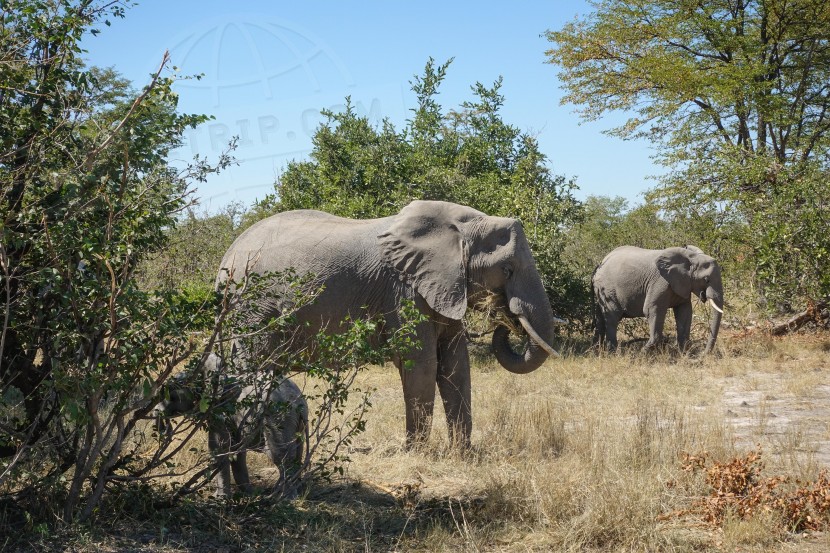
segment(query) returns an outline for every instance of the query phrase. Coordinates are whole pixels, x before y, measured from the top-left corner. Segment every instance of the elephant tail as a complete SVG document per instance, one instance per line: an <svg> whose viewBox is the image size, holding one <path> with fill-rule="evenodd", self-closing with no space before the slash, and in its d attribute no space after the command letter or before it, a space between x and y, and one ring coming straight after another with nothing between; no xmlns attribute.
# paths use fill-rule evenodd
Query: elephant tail
<svg viewBox="0 0 830 553"><path fill-rule="evenodd" d="M600 344L605 336L605 319L602 314L598 294L594 280L594 278L599 267L598 265L594 270L591 277L591 286L593 305L593 315L592 319L593 337L592 343L595 347Z"/></svg>

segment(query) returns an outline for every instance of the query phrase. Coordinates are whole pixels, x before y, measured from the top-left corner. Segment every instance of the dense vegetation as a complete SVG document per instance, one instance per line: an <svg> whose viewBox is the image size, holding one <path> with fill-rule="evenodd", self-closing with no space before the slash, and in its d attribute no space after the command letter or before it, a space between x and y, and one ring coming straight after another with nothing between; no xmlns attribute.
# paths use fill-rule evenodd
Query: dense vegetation
<svg viewBox="0 0 830 553"><path fill-rule="evenodd" d="M417 98L417 108L400 131L387 121L379 128L373 128L367 118L357 115L349 103L343 113L325 112L327 119L315 133L310 160L290 163L277 182L275 193L257 207L267 213L292 209L319 209L343 216L363 218L392 215L414 199L444 200L471 206L491 215L516 217L522 221L555 311L562 313L577 313L588 303L587 289L561 257L565 242L564 231L580 219L580 203L573 197L574 182L552 173L534 138L504 121L499 113L505 99L500 92L501 78L490 87L477 83L472 86L474 99L464 102L458 109L446 111L437 101L440 85L451 63L437 64L430 59L422 75L415 77L411 87Z"/></svg>
<svg viewBox="0 0 830 553"><path fill-rule="evenodd" d="M108 493L123 494L165 474L187 475L167 499L197 490L208 482L216 467L206 458L191 467L172 467L171 459L189 443L170 437L152 442L147 414L164 393L169 376L187 363L201 393L199 409L181 430L190 437L213 417L223 417L236 407L223 399L222 388L198 370L208 350L227 347L221 336L255 335L293 324L290 309L266 328L249 329L233 307L241 301L252 301L272 279L285 279L293 290L294 275L267 275L234 291L230 287L213 292L212 279L202 270L226 247L233 213L190 221L205 228L203 258L154 271L152 261L181 254L177 227L184 212L193 206L193 185L231 162L226 153L213 166L198 158L184 170L169 165L167 152L181 144L183 132L207 117L178 114L172 79L162 76L168 61L166 54L150 84L138 93L114 72L83 66L80 36L125 14L119 2L57 0L3 4L0 109L0 275L4 315L0 338L0 495L11 500L12 512L32 512L50 521L86 520L93 516ZM309 425L307 473L326 476L340 468L340 447L363 429L365 406L344 412L355 371L412 344L407 324L385 347L373 350L367 346L375 321L356 321L343 336L319 340L319 358L294 362L320 382L306 391L317 403ZM258 377L261 386L276 386L287 370L257 372L259 359L234 369L242 379ZM296 306L312 296L297 294Z"/></svg>
<svg viewBox="0 0 830 553"><path fill-rule="evenodd" d="M571 331L583 335L590 323L590 275L597 264L612 247L631 243L649 248L694 243L721 261L727 278L727 302L733 317L761 311L765 316L827 299L830 294L830 244L826 233L830 195L830 87L830 12L820 0L736 1L604 0L590 16L549 33L551 61L560 65L569 101L582 107L588 119L622 108L633 115L615 134L654 141L669 171L642 205L630 206L620 197L575 198L576 182L555 173L533 137L502 120L501 82L472 85L472 98L453 110L438 104L438 90L452 64L430 61L411 84L418 103L401 129L387 121L375 128L348 104L343 112L326 112L309 159L291 162L268 198L252 206L230 205L218 213L198 212L193 187L232 161L227 153L211 163L199 158L182 171L169 165L166 153L181 144L183 131L206 120L204 116L179 114L164 61L149 85L138 92L114 71L83 66L80 39L125 14L122 4L89 0L33 0L0 3L0 292L3 307L0 346L0 497L11 512L25 513L28 525L93 518L104 502L142 491L183 447L169 439L157 445L143 442L149 408L163 395L166 379L184 363L197 370L203 353L216 345L225 324L243 325L227 316L235 300L229 291L213 292L216 266L227 245L247 226L269 214L289 209L314 208L353 218L391 215L413 199L449 200L522 221L556 314L572 320ZM373 321L355 321L351 334L319 343L324 361L305 367L323 383L318 396L334 398L317 413L320 429L343 411L357 371L389 352L366 349ZM337 421L339 437L319 436L318 474L330 475L344 458L338 448L364 429L365 393L351 420ZM209 480L210 470L201 470L156 495L166 501L198 489ZM218 412L207 394L201 410L181 428L189 435ZM404 330L392 348L412 346ZM291 324L290 312L274 325Z"/></svg>
<svg viewBox="0 0 830 553"><path fill-rule="evenodd" d="M188 183L215 169L200 162L179 174L164 161L169 150L180 144L183 130L204 121L203 117L178 114L170 80L158 72L150 85L138 94L113 72L83 67L79 42L83 33L124 14L120 3L66 2L4 4L2 25L3 89L0 95L0 188L0 222L4 318L2 330L2 427L0 450L4 459L0 485L24 491L27 501L57 493L51 507L62 520L90 516L112 476L130 455L125 440L133 430L142 409L131 397L137 388L153 394L170 370L190 354L189 335L199 324L201 306L192 304L182 294L146 292L138 287L133 275L144 257L164 246L167 230L190 201ZM113 402L105 412L102 408L104 397Z"/></svg>
<svg viewBox="0 0 830 553"><path fill-rule="evenodd" d="M749 253L748 264L762 284L764 298L790 304L825 298L830 292L828 243L826 236L828 203L830 199L830 88L830 12L823 0L713 0L709 1L643 0L604 0L588 15L547 34L551 42L550 61L561 68L560 76L567 92L563 101L577 105L586 120L598 119L610 111L623 110L628 116L626 122L609 132L626 139L647 139L656 147L657 159L669 169L648 199L671 214L710 220L707 235L743 244Z"/></svg>

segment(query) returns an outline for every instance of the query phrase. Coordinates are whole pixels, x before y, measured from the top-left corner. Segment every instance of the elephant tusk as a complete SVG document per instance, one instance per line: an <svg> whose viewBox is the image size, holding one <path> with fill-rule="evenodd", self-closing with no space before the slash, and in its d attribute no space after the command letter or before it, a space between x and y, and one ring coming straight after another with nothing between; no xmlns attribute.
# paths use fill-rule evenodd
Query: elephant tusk
<svg viewBox="0 0 830 553"><path fill-rule="evenodd" d="M554 316L553 319L553 324L556 325L568 325L569 321L568 320L559 318Z"/></svg>
<svg viewBox="0 0 830 553"><path fill-rule="evenodd" d="M523 317L519 316L519 320L522 326L532 340L545 350L548 354L554 357L560 357L560 354L556 351L539 336L528 321Z"/></svg>
<svg viewBox="0 0 830 553"><path fill-rule="evenodd" d="M706 303L710 305L713 309L722 314L724 313L722 309L721 309L717 306L712 298L709 298Z"/></svg>

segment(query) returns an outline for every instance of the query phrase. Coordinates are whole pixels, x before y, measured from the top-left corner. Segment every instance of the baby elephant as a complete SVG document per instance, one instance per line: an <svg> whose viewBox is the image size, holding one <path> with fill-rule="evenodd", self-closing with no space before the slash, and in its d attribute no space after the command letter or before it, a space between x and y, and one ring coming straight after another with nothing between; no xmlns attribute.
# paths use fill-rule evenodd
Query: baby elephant
<svg viewBox="0 0 830 553"><path fill-rule="evenodd" d="M221 374L222 362L219 356L210 353L205 364L205 374L220 372L221 402L227 402L232 411L225 415L219 413L211 415L207 426L209 450L216 461L219 471L215 480L217 497L228 496L231 491L230 475L231 469L236 483L245 493L250 493L251 488L246 459L246 449L264 451L273 464L279 468L281 475L277 487L289 496L296 494L296 477L303 462L308 415L307 403L298 386L289 379L282 379L277 387L270 389L256 385L241 386L233 377ZM157 419L159 432L170 429L165 417L194 413L198 408L199 396L196 392L192 374L181 373L171 379L166 397L153 408L152 413Z"/></svg>

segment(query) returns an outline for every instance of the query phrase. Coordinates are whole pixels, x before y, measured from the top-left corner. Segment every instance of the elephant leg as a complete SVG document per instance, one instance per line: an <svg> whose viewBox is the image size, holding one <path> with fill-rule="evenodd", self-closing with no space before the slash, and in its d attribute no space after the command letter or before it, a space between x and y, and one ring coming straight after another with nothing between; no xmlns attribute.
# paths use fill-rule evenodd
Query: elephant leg
<svg viewBox="0 0 830 553"><path fill-rule="evenodd" d="M642 349L646 350L654 348L663 338L663 330L667 309L659 308L652 308L648 310L647 315L650 333L650 338Z"/></svg>
<svg viewBox="0 0 830 553"><path fill-rule="evenodd" d="M687 347L690 334L693 310L691 302L678 305L673 310L676 322L677 334L677 340L678 346L681 351L685 351Z"/></svg>
<svg viewBox="0 0 830 553"><path fill-rule="evenodd" d="M417 443L423 443L428 439L431 428L435 397L437 370L437 356L435 339L422 338L422 348L409 367L402 361L397 362L401 378L405 403L406 425L406 446L410 447Z"/></svg>
<svg viewBox="0 0 830 553"><path fill-rule="evenodd" d="M249 473L247 468L246 451L245 449L241 449L234 454L230 462L231 467L233 474L234 480L239 488L245 493L247 494L251 493L253 488L250 483Z"/></svg>
<svg viewBox="0 0 830 553"><path fill-rule="evenodd" d="M609 352L615 352L617 348L617 333L618 325L621 319L621 318L616 312L608 312L604 314L604 321L603 321L605 333L605 338Z"/></svg>
<svg viewBox="0 0 830 553"><path fill-rule="evenodd" d="M472 427L471 400L471 384L469 358L467 341L460 324L454 334L438 343L438 366L437 383L439 392L442 399L448 426L450 443L466 448L470 446Z"/></svg>
<svg viewBox="0 0 830 553"><path fill-rule="evenodd" d="M274 465L279 468L280 476L275 486L275 490L281 490L285 498L293 498L297 496L299 484L298 478L303 466L304 447L302 435L305 431L305 422L302 415L295 406L289 404L284 420L281 424L275 421L270 421L265 430L265 443L264 452Z"/></svg>
<svg viewBox="0 0 830 553"><path fill-rule="evenodd" d="M594 310L594 333L592 343L595 346L603 346L606 340L606 327L605 316L597 303Z"/></svg>
<svg viewBox="0 0 830 553"><path fill-rule="evenodd" d="M220 498L231 495L230 462L229 456L230 446L230 434L226 428L220 428L210 429L208 433L208 446L218 468L218 472L215 478L216 490L215 495Z"/></svg>

